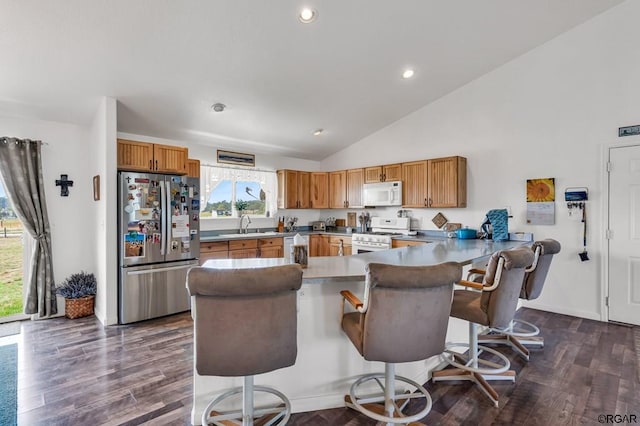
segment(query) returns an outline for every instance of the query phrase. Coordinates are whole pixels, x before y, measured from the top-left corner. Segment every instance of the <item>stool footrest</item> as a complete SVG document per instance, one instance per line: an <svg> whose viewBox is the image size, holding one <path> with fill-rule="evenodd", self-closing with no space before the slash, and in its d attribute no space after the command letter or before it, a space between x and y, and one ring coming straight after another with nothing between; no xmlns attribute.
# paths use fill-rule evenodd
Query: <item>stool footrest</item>
<svg viewBox="0 0 640 426"><path fill-rule="evenodd" d="M415 388L415 392L404 391L404 393L394 392L391 402L394 408L393 417L390 417L385 410L386 394L382 384L379 379L385 378L385 374L381 373L375 373L362 376L356 380L351 387L349 395L345 395L345 405L360 412L368 417L381 422L404 424L412 424L420 425L416 421L426 416L431 409L432 403L431 397L423 386L407 378L393 375L393 380L406 383ZM366 395L358 396L356 393L359 386L371 381L376 381L382 388L383 394ZM424 398L426 401L426 406L418 413L408 416L404 415L402 412L411 399Z"/></svg>

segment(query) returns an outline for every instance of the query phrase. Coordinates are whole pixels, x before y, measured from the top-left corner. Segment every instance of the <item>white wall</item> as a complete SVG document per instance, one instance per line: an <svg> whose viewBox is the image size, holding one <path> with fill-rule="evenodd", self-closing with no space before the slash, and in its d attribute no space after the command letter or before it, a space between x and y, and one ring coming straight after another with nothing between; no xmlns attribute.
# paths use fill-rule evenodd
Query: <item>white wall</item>
<svg viewBox="0 0 640 426"><path fill-rule="evenodd" d="M59 283L71 274L83 271L95 273L96 264L95 257L96 248L95 237L94 211L91 204L92 196L91 174L87 160L91 145L90 132L86 128L69 124L11 117L0 116L0 133L7 136L42 140L45 144L42 148L42 166L46 200L51 232L53 255L54 282ZM73 187L69 187L69 197L60 197L60 187L55 187L55 180L60 178L60 174L67 174L69 179L74 181ZM61 314L64 308L64 299L58 297L58 309Z"/></svg>
<svg viewBox="0 0 640 426"><path fill-rule="evenodd" d="M101 99L90 130L92 145L89 160L91 176L99 175L100 179L100 200L91 202L94 217L95 247L95 268L98 285L98 289L95 305L95 315L104 325L117 324L117 281L118 277L117 262L117 238L116 199L117 195L116 176L116 130L117 126L116 107L116 101L112 98L106 98Z"/></svg>
<svg viewBox="0 0 640 426"><path fill-rule="evenodd" d="M511 206L514 216L509 225L511 230L533 232L536 239L551 237L560 241L563 249L554 262L542 296L530 306L588 318L601 319L601 237L604 231L601 149L604 144L627 141L617 138L617 127L640 123L640 29L634 18L640 14L640 2L626 2L387 127L323 161L321 167L325 169L339 169L453 155L465 156L468 160L468 208L441 210L450 221L477 227L489 209ZM527 226L525 188L527 178L556 178L556 224L552 226ZM588 225L590 231L589 262L580 262L577 252L582 251L581 224L569 220L563 196L566 187L585 186L589 188ZM430 221L439 209L413 209L413 215L421 217L424 229L435 228Z"/></svg>

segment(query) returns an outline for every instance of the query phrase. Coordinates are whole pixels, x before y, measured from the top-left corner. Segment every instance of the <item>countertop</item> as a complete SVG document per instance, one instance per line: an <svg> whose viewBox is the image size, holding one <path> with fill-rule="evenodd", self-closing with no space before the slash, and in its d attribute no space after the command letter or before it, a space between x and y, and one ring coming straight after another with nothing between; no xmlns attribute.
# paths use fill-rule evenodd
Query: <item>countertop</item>
<svg viewBox="0 0 640 426"><path fill-rule="evenodd" d="M336 236L351 237L353 233L342 232L338 231L297 231L293 232L269 232L259 233L235 234L231 233L231 232L220 235L202 235L199 242L204 242L223 241L241 239L251 239L287 237L292 237L299 233L301 235L310 235L314 234L321 235L331 235ZM400 240L406 240L430 242L436 240L441 240L445 239L444 237L432 236L420 234L415 236L397 235L393 235L391 239Z"/></svg>
<svg viewBox="0 0 640 426"><path fill-rule="evenodd" d="M303 271L303 279L306 283L332 281L362 281L365 277L365 267L367 263L375 262L398 265L416 266L431 265L452 261L465 265L480 261L488 257L495 251L509 249L528 244L527 242L515 241L494 242L490 240L477 240L439 239L429 238L430 244L399 248L348 256L325 256L308 258L308 266ZM251 259L217 259L207 260L202 266L216 268L249 268L273 266L291 263L290 259L280 258L255 258Z"/></svg>

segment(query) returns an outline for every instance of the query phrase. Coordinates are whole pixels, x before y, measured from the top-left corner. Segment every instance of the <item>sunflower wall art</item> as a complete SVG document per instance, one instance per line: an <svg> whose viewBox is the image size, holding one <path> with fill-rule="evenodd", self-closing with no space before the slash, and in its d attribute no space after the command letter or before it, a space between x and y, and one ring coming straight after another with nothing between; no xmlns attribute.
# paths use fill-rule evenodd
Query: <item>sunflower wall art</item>
<svg viewBox="0 0 640 426"><path fill-rule="evenodd" d="M538 179L527 179L527 223L538 225L553 225L555 221L555 189L554 178L542 178Z"/></svg>

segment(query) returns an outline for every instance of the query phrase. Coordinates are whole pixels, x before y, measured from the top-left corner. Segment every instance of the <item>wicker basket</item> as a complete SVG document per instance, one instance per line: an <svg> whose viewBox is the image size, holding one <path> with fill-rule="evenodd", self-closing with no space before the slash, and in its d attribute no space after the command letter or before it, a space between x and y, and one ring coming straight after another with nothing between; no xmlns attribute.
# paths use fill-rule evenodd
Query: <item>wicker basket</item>
<svg viewBox="0 0 640 426"><path fill-rule="evenodd" d="M81 298L73 299L65 299L65 316L70 319L73 319L88 316L94 314L94 302L95 296L92 295Z"/></svg>

